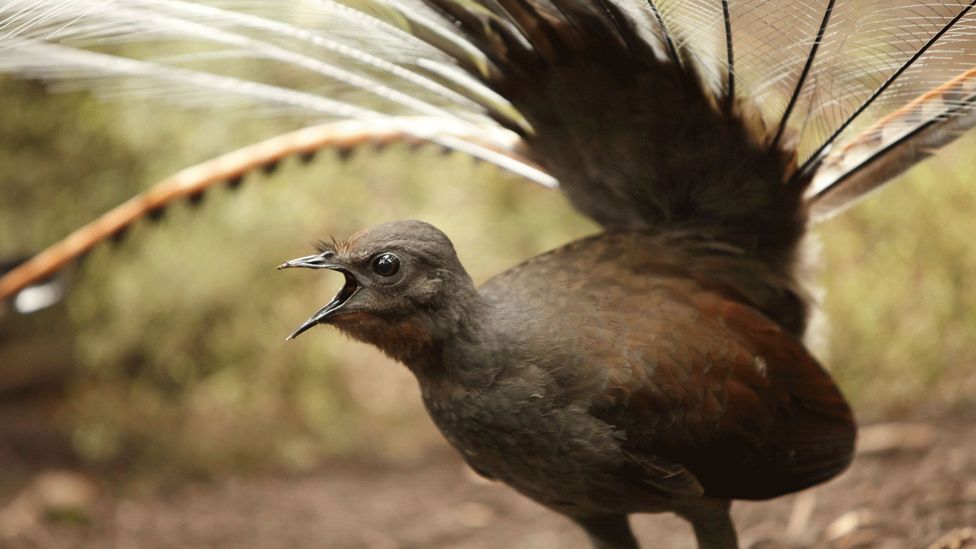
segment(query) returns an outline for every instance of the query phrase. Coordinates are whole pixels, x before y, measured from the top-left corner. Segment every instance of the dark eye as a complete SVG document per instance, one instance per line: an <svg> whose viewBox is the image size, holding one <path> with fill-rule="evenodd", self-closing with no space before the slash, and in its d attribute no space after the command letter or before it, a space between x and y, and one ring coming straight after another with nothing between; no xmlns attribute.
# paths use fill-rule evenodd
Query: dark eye
<svg viewBox="0 0 976 549"><path fill-rule="evenodd" d="M400 260L396 255L389 253L383 253L375 258L372 262L373 271L377 274L386 277L393 276L398 272L400 265Z"/></svg>

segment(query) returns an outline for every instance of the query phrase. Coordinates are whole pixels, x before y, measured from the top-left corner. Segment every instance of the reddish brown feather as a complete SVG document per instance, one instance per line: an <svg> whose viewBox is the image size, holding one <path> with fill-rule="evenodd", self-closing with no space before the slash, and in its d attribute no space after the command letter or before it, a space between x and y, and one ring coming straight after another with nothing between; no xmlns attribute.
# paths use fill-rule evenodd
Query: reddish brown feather
<svg viewBox="0 0 976 549"><path fill-rule="evenodd" d="M755 291L754 284L763 278L746 268L752 257L697 249L698 243L640 233L618 233L581 241L533 260L488 284L487 293L505 292L508 299L525 300L547 308L532 314L560 319L546 336L548 345L565 339L567 329L573 336L568 355L585 357L588 375L566 380L572 391L597 393L591 401L591 413L621 430L625 452L639 462L669 463L685 469L699 481L706 495L722 498L764 499L799 490L830 478L845 468L852 456L855 428L850 409L831 378L795 337L755 308L767 290ZM572 286L573 291L551 292L552 284ZM544 303L529 297L538 294L548 296ZM720 281L715 276L740 273ZM602 387L593 387L594 379L602 381ZM776 284L774 276L763 282Z"/></svg>

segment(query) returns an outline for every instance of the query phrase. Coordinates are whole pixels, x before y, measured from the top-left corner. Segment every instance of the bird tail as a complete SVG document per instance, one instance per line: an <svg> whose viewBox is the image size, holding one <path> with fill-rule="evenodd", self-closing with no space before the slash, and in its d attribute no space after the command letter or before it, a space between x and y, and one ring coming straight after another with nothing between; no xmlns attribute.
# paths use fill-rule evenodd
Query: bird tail
<svg viewBox="0 0 976 549"><path fill-rule="evenodd" d="M967 71L921 95L849 140L835 152L827 155L817 168L808 196L812 216L816 220L828 218L848 207L869 192L880 186L932 154L976 125L976 68Z"/></svg>
<svg viewBox="0 0 976 549"><path fill-rule="evenodd" d="M0 298L9 296L137 220L208 187L296 153L390 141L427 141L482 158L542 184L559 185L578 209L609 229L681 229L738 246L783 271L808 222L830 217L976 124L975 0L918 3L905 0L818 0L800 3L741 0L313 0L283 6L276 0L189 2L178 0L38 0L0 4L0 72L47 80L67 88L85 87L109 98L138 97L234 112L270 114L300 123L334 123L243 149L174 176L85 228L0 280Z"/></svg>

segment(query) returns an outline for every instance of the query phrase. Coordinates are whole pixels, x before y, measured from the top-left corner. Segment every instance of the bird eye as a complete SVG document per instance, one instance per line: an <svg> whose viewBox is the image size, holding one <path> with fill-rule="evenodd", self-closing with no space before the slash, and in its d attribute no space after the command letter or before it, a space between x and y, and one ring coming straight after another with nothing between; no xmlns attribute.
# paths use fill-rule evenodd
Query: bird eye
<svg viewBox="0 0 976 549"><path fill-rule="evenodd" d="M389 253L383 253L375 258L372 262L373 271L377 274L386 277L393 276L399 271L400 261L396 255Z"/></svg>

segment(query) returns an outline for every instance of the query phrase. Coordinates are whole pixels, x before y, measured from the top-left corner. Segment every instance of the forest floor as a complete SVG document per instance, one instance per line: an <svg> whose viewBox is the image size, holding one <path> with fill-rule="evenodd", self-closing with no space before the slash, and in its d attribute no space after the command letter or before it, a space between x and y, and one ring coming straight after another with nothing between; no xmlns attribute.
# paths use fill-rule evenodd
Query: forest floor
<svg viewBox="0 0 976 549"><path fill-rule="evenodd" d="M446 447L431 453L421 464L399 469L360 462L332 462L306 474L234 478L207 482L187 481L155 493L136 495L106 477L76 471L59 473L41 460L22 482L0 484L0 548L304 548L308 547L390 549L398 548L533 549L586 547L585 537L569 522L500 485L479 479ZM735 504L734 513L743 547L758 549L825 547L850 548L858 547L948 549L976 546L976 408L916 417L903 423L869 426L863 430L858 457L849 471L823 487L769 502ZM631 520L645 547L686 548L694 546L688 526L667 515L637 515ZM0 470L4 467L4 453L0 451Z"/></svg>

